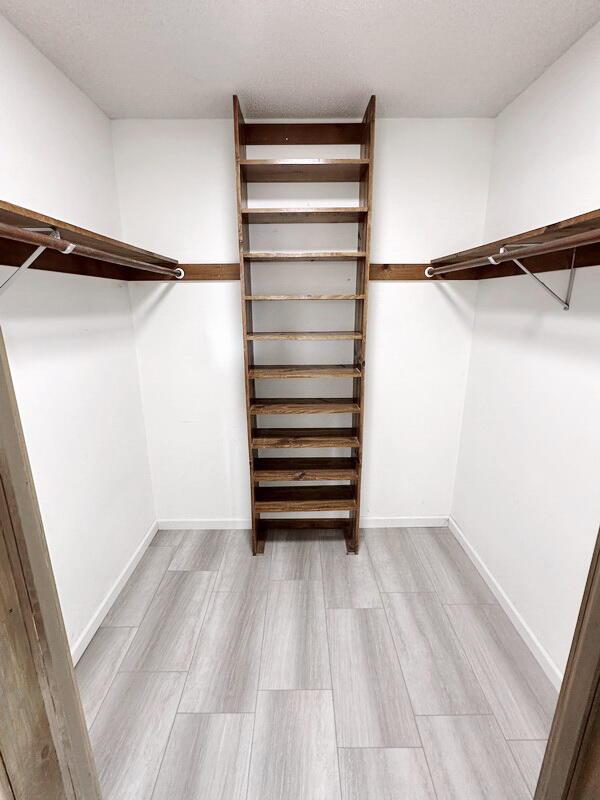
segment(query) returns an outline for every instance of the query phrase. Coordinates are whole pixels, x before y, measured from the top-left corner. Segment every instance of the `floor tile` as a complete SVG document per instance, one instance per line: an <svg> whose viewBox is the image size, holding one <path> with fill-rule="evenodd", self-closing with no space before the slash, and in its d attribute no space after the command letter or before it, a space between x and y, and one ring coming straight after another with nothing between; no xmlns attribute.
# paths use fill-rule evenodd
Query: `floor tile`
<svg viewBox="0 0 600 800"><path fill-rule="evenodd" d="M225 549L223 560L217 576L215 591L233 592L266 591L268 587L269 574L271 561L270 550L261 556L252 556L250 533L243 531L232 531Z"/></svg>
<svg viewBox="0 0 600 800"><path fill-rule="evenodd" d="M548 736L557 697L554 689L529 650L502 610L499 606L449 606L446 610L502 730L507 739L544 739Z"/></svg>
<svg viewBox="0 0 600 800"><path fill-rule="evenodd" d="M340 790L331 691L261 691L258 698L250 772L248 800L340 800Z"/></svg>
<svg viewBox="0 0 600 800"><path fill-rule="evenodd" d="M100 627L77 664L75 672L88 728L93 722L136 632L135 628Z"/></svg>
<svg viewBox="0 0 600 800"><path fill-rule="evenodd" d="M370 748L351 749L339 748L339 763L342 794L342 800L437 800L423 751L418 748L396 749Z"/></svg>
<svg viewBox="0 0 600 800"><path fill-rule="evenodd" d="M473 564L454 536L446 528L440 529L419 529L411 534L411 538L428 573L434 587L443 603L450 604L495 604L495 598L481 577Z"/></svg>
<svg viewBox="0 0 600 800"><path fill-rule="evenodd" d="M532 795L534 795L537 784L546 748L547 741L510 741L509 745L514 758L529 789Z"/></svg>
<svg viewBox="0 0 600 800"><path fill-rule="evenodd" d="M348 555L344 538L323 540L320 545L326 608L374 608L381 607L381 598L367 547L362 547L357 555Z"/></svg>
<svg viewBox="0 0 600 800"><path fill-rule="evenodd" d="M214 593L197 644L180 706L180 712L201 713L211 713L254 712L258 685L266 601L266 592L245 593Z"/></svg>
<svg viewBox="0 0 600 800"><path fill-rule="evenodd" d="M406 529L400 528L391 529L369 529L366 533L366 542L379 588L383 592L426 592L433 591L433 586L419 557L411 537Z"/></svg>
<svg viewBox="0 0 600 800"><path fill-rule="evenodd" d="M419 730L438 798L445 800L525 800L531 800L529 792L498 726L493 716L459 716L451 717L418 717Z"/></svg>
<svg viewBox="0 0 600 800"><path fill-rule="evenodd" d="M410 747L421 746L408 695L384 611L379 609L332 609L327 612L337 735L339 747Z"/></svg>
<svg viewBox="0 0 600 800"><path fill-rule="evenodd" d="M269 589L262 655L260 689L331 689L331 684L323 590L321 582L313 581L273 581Z"/></svg>
<svg viewBox="0 0 600 800"><path fill-rule="evenodd" d="M314 533L309 530L285 531L271 533L267 545L271 553L271 580L321 580L321 568L319 544L323 532Z"/></svg>
<svg viewBox="0 0 600 800"><path fill-rule="evenodd" d="M219 571L225 549L229 536L229 531L223 530L187 530L182 532L183 538L169 566L169 570L182 571Z"/></svg>
<svg viewBox="0 0 600 800"><path fill-rule="evenodd" d="M215 715L177 714L163 761L152 800L246 800L247 784L253 726L253 715L247 714Z"/></svg>
<svg viewBox="0 0 600 800"><path fill-rule="evenodd" d="M162 579L174 553L174 549L169 547L148 547L140 561L102 623L103 626L135 627L139 626L148 607Z"/></svg>
<svg viewBox="0 0 600 800"><path fill-rule="evenodd" d="M209 572L178 572L168 571L164 577L121 666L122 671L142 670L147 671L188 671L195 646L203 621L216 574Z"/></svg>
<svg viewBox="0 0 600 800"><path fill-rule="evenodd" d="M491 713L481 688L459 643L444 608L435 594L384 594L384 604L414 712L418 715L482 714Z"/></svg>
<svg viewBox="0 0 600 800"><path fill-rule="evenodd" d="M151 543L152 546L169 546L176 547L180 545L183 539L184 534L184 530L158 530Z"/></svg>
<svg viewBox="0 0 600 800"><path fill-rule="evenodd" d="M121 673L116 676L91 729L90 736L101 786L103 800L144 800L150 798L173 723L185 678L182 673Z"/></svg>

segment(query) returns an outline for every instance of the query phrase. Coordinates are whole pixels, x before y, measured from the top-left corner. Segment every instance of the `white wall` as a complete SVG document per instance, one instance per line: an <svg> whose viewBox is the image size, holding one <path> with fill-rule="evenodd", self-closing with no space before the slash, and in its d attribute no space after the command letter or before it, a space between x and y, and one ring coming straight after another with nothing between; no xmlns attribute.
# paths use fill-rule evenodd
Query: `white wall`
<svg viewBox="0 0 600 800"><path fill-rule="evenodd" d="M141 546L155 519L144 428L129 296L126 283L31 270L0 297L0 323L5 340L67 631L75 656L79 655L107 609L122 577ZM112 235L120 235L110 124L106 117L0 16L0 198ZM0 283L13 271L0 266Z"/></svg>
<svg viewBox="0 0 600 800"><path fill-rule="evenodd" d="M453 516L466 540L498 586L506 604L557 683L563 672L600 518L600 429L597 422L600 394L600 268L580 269L576 278L571 311L564 311L526 276L480 282L453 510ZM486 239L529 229L600 206L600 108L593 102L600 80L600 26L594 28L498 117L486 228ZM541 275L561 295L567 287L566 272Z"/></svg>
<svg viewBox="0 0 600 800"><path fill-rule="evenodd" d="M164 286L146 283L130 284L135 315L142 385L158 519L165 524L248 524L249 510L239 291L238 281ZM464 394L476 285L467 281L447 286L421 283L371 284L364 508L366 524L433 520L448 517ZM124 238L190 261L236 261L237 255L232 132L230 121L123 121L112 125ZM490 120L380 120L378 124L372 255L374 260L419 261L482 240L493 130ZM324 228L320 226L263 226L252 231L254 246L302 249L332 245L332 235L340 247L352 248L355 229L347 225ZM250 204L309 204L314 197L320 205L358 202L354 189L345 184L293 185L251 187ZM349 285L348 265L306 265L299 267L255 267L256 287L275 280L292 292L314 280L313 286ZM265 362L343 360L345 343L264 345L261 355ZM263 329L287 329L299 324L300 308L258 310ZM312 310L324 327L346 327L347 310L331 302ZM341 424L334 417L304 420L309 425ZM305 382L288 390L299 395L316 391ZM318 390L344 394L341 380ZM293 148L298 157L314 155L316 148ZM298 420L276 420L275 425L298 424ZM329 150L328 155L350 155L345 152Z"/></svg>

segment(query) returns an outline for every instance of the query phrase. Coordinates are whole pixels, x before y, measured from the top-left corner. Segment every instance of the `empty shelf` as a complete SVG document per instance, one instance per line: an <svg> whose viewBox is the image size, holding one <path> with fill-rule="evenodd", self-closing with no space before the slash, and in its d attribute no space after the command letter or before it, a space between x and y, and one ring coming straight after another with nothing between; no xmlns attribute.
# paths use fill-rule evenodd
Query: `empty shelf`
<svg viewBox="0 0 600 800"><path fill-rule="evenodd" d="M260 341L299 340L317 340L328 341L351 340L359 340L363 338L361 331L289 331L287 332L250 332L246 334L247 340Z"/></svg>
<svg viewBox="0 0 600 800"><path fill-rule="evenodd" d="M246 222L253 224L302 223L352 223L359 222L364 219L368 209L364 206L352 208L340 207L330 208L326 207L300 208L256 208L242 209L242 216Z"/></svg>
<svg viewBox="0 0 600 800"><path fill-rule="evenodd" d="M254 482L265 481L322 481L355 480L358 475L357 459L353 458L254 458Z"/></svg>
<svg viewBox="0 0 600 800"><path fill-rule="evenodd" d="M360 446L357 431L352 428L260 428L254 430L252 434L252 447L256 449L263 448L305 448L309 447L356 448Z"/></svg>
<svg viewBox="0 0 600 800"><path fill-rule="evenodd" d="M355 261L366 256L365 251L269 251L250 251L250 252L241 253L245 261L281 262L296 261L304 262L327 261Z"/></svg>
<svg viewBox="0 0 600 800"><path fill-rule="evenodd" d="M360 409L359 405L354 399L334 398L291 398L287 399L273 398L266 398L262 399L255 399L250 406L250 413L254 415L263 414L302 414L325 413L358 413Z"/></svg>
<svg viewBox="0 0 600 800"><path fill-rule="evenodd" d="M342 378L356 378L361 377L362 372L360 367L355 365L255 365L249 367L249 377L255 379L313 378L331 377Z"/></svg>
<svg viewBox="0 0 600 800"><path fill-rule="evenodd" d="M362 180L369 167L369 159L241 159L240 164L242 178L248 183L279 182L356 182Z"/></svg>
<svg viewBox="0 0 600 800"><path fill-rule="evenodd" d="M303 486L281 487L255 487L255 508L256 512L315 511L340 510L352 510L356 508L356 488L351 485L340 486L334 485L332 486Z"/></svg>

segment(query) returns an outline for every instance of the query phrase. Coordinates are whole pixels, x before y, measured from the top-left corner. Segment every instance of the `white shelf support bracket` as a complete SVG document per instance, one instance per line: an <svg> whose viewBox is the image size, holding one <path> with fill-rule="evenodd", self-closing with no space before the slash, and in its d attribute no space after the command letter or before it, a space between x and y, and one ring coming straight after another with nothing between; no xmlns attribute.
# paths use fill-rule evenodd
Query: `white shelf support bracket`
<svg viewBox="0 0 600 800"><path fill-rule="evenodd" d="M565 298L561 297L555 292L545 283L533 273L518 259L513 256L512 260L521 270L532 278L551 296L562 306L563 310L569 310L570 306L575 276L575 272L576 248L574 248L572 256L567 290ZM507 252L506 248L502 248L500 252Z"/></svg>
<svg viewBox="0 0 600 800"><path fill-rule="evenodd" d="M6 291L16 280L25 273L25 272L45 250L46 246L39 246L16 270L0 287L0 295Z"/></svg>

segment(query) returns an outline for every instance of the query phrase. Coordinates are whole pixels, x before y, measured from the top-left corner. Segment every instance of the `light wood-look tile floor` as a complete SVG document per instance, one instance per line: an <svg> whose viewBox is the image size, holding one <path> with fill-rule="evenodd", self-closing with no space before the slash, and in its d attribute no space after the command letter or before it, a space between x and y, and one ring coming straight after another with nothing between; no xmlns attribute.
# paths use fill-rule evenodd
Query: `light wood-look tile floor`
<svg viewBox="0 0 600 800"><path fill-rule="evenodd" d="M346 556L342 537L330 532L274 533L264 556L252 557L247 531L159 531L76 668L105 800L532 800L557 694L453 536L445 528L366 530L360 556Z"/></svg>

